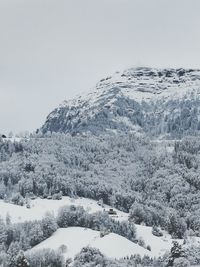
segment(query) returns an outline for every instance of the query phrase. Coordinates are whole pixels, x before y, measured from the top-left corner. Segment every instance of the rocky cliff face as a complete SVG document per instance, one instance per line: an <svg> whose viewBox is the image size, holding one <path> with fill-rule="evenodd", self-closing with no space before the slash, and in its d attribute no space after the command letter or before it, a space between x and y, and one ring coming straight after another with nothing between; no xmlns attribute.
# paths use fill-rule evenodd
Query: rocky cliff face
<svg viewBox="0 0 200 267"><path fill-rule="evenodd" d="M185 135L190 134L198 134L200 129L200 71L189 69L163 69L141 68L132 68L121 73L117 72L113 76L103 79L97 84L95 89L89 94L72 100L66 101L48 115L47 119L41 129L43 133L49 132L61 132L74 134L81 133L79 134L91 133L97 135L107 132L113 132L117 133L124 132L132 132L158 138L180 138Z"/></svg>

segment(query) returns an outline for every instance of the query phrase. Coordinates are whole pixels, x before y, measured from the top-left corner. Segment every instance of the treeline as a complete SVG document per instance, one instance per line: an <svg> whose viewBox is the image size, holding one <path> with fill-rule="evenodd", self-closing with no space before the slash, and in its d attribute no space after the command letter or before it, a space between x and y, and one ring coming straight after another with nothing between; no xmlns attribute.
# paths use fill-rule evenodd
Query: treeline
<svg viewBox="0 0 200 267"><path fill-rule="evenodd" d="M199 256L199 248L189 247L186 250L175 241L174 244L170 252L165 254L164 256L157 259L153 259L148 256L141 257L140 255L131 255L130 257L126 257L119 260L113 259L108 258L104 255L97 249L90 247L86 247L81 250L75 257L73 261L69 258L65 259L63 254L67 248L60 247L56 252L50 249L43 249L32 251L25 253L21 250L16 257L12 257L12 265L8 265L5 256L1 266L7 267L11 266L20 267L47 267L70 267L68 266L77 267L95 267L93 266L105 267L168 267L172 266L177 267L184 267L195 266L200 263Z"/></svg>

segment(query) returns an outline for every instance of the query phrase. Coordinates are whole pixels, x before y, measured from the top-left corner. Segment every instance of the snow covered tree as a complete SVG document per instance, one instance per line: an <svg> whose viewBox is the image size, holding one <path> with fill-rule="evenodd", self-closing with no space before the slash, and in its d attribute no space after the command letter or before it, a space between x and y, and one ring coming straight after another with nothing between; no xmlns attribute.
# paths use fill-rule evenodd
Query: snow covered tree
<svg viewBox="0 0 200 267"><path fill-rule="evenodd" d="M169 217L168 215L167 228L168 232L175 238L183 238L187 228L187 226L183 219L179 218L175 212L173 211L174 212L170 212Z"/></svg>
<svg viewBox="0 0 200 267"><path fill-rule="evenodd" d="M185 258L182 257L175 259L173 265L175 267L189 267L190 266L190 262Z"/></svg>
<svg viewBox="0 0 200 267"><path fill-rule="evenodd" d="M0 244L1 250L5 244L7 240L7 237L6 226L3 220L0 218Z"/></svg>
<svg viewBox="0 0 200 267"><path fill-rule="evenodd" d="M10 225L11 223L11 217L9 213L7 211L6 216L6 225Z"/></svg>
<svg viewBox="0 0 200 267"><path fill-rule="evenodd" d="M168 266L173 266L173 264L175 260L175 259L182 258L185 254L184 250L183 250L181 245L176 241L173 242L173 248L172 246L168 262Z"/></svg>
<svg viewBox="0 0 200 267"><path fill-rule="evenodd" d="M16 267L16 262L17 256L20 250L20 246L19 242L12 242L9 247L8 251L7 252L9 256L9 267Z"/></svg>
<svg viewBox="0 0 200 267"><path fill-rule="evenodd" d="M130 214L130 218L133 219L136 224L140 224L140 223L144 222L146 214L144 210L143 205L138 203L134 203L132 207L131 206Z"/></svg>
<svg viewBox="0 0 200 267"><path fill-rule="evenodd" d="M47 238L51 236L57 229L58 228L57 223L53 215L49 214L46 214L45 218L41 220L43 221L41 222L42 226L42 229L44 238Z"/></svg>
<svg viewBox="0 0 200 267"><path fill-rule="evenodd" d="M30 265L30 267L39 267L37 266L44 267L64 267L65 261L63 255L59 252L49 249L42 249L40 250L39 250L32 252L26 254L26 257Z"/></svg>
<svg viewBox="0 0 200 267"><path fill-rule="evenodd" d="M87 247L86 247L81 250L81 251L74 259L73 267L90 267L101 266L103 267L107 265L107 260L104 256L98 249Z"/></svg>
<svg viewBox="0 0 200 267"><path fill-rule="evenodd" d="M25 256L23 251L20 251L16 258L16 267L29 267L30 265Z"/></svg>
<svg viewBox="0 0 200 267"><path fill-rule="evenodd" d="M29 234L30 238L30 245L33 246L37 245L38 244L42 241L44 240L44 234L42 228L42 227L39 223L35 223L30 230Z"/></svg>
<svg viewBox="0 0 200 267"><path fill-rule="evenodd" d="M152 228L152 234L155 236L159 236L157 237L163 236L163 234L161 230L156 226L154 225Z"/></svg>

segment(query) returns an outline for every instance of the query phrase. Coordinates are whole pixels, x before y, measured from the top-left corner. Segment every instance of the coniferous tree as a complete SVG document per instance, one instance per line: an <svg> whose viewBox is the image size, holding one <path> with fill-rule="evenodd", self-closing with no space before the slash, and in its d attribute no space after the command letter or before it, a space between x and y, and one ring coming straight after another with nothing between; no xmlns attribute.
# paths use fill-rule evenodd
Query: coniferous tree
<svg viewBox="0 0 200 267"><path fill-rule="evenodd" d="M168 266L173 266L174 260L179 258L184 257L185 254L184 250L183 250L181 245L176 241L174 241L171 250L168 263Z"/></svg>
<svg viewBox="0 0 200 267"><path fill-rule="evenodd" d="M23 251L20 251L16 258L16 267L29 267L30 265L28 261L25 256Z"/></svg>

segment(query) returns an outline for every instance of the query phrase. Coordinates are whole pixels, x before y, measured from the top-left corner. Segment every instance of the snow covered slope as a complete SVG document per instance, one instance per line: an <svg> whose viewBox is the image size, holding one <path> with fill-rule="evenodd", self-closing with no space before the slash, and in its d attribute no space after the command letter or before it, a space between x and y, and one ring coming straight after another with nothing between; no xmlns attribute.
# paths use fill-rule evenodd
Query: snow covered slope
<svg viewBox="0 0 200 267"><path fill-rule="evenodd" d="M163 231L163 236L161 237L154 236L152 233L152 227L150 227L142 225L135 225L136 227L137 238L142 238L140 239L144 240L146 245L150 245L151 249L151 252L154 257L158 257L163 255L164 254L168 251L170 251L170 250L173 245L173 241L174 241L171 237L167 232ZM181 244L183 244L183 240L175 240L177 241Z"/></svg>
<svg viewBox="0 0 200 267"><path fill-rule="evenodd" d="M1 199L0 204L0 213L2 218L5 219L8 212L9 216L10 214L11 220L14 224L15 223L27 221L39 220L43 218L47 212L53 213L56 216L59 209L64 206L69 205L81 206L90 213L93 213L98 211L109 210L110 207L105 205L105 207L104 208L98 205L96 201L94 200L89 199L85 198L79 198L75 199L68 197L63 197L62 200L50 200L37 198L37 199L31 201L31 205L30 203L31 208L29 209L24 206L20 206L8 203L3 202ZM128 218L128 213L126 213L113 209L117 211L117 215L116 219L121 221L123 220L127 220Z"/></svg>
<svg viewBox="0 0 200 267"><path fill-rule="evenodd" d="M69 197L63 197L63 200L50 200L37 198L36 200L31 200L31 208L29 209L23 206L23 207L7 203L0 201L0 211L1 215L5 220L7 212L11 216L11 220L13 223L20 222L38 220L42 219L48 211L56 215L60 207L67 205L83 206L88 212L93 213L98 211L109 210L109 206L102 207L98 205L96 201L90 199L82 198L73 199ZM169 251L172 246L173 241L170 235L163 231L163 237L157 237L152 234L152 227L149 227L141 225L135 225L137 238L144 240L145 244L151 246L151 255L155 257L162 255L167 251ZM56 242L57 246L58 247L64 243L63 239L58 237L63 235L59 231L50 238L48 244ZM124 221L128 220L128 213L125 213L116 209L113 209L118 213L113 218L120 221ZM103 253L104 245L106 244L110 244L110 238L114 235L112 234L102 240L107 240L107 242L101 242L102 238L97 243L93 242L92 244L97 244ZM196 243L200 244L200 238L194 238L190 242L194 244ZM84 242L83 247L86 244L91 244L88 240L84 238L83 241ZM47 246L46 240L38 246ZM66 239L66 242L71 242L71 240ZM179 240L180 243L183 243L183 240ZM127 251L122 250L123 254ZM117 238L118 242L121 237L120 237ZM144 253L143 247L141 253ZM126 242L127 245L131 243ZM69 231L64 229L63 231ZM92 233L91 231L86 233ZM116 249L111 247L110 249ZM85 233L83 231L83 236ZM107 250L107 252L111 252ZM113 255L112 253L109 255ZM58 240L59 242L55 241ZM133 245L130 246L133 247Z"/></svg>
<svg viewBox="0 0 200 267"><path fill-rule="evenodd" d="M126 256L130 256L134 254L138 254L142 256L147 255L152 256L151 252L136 244L121 236L112 233L101 238L100 236L100 232L85 228L77 227L70 227L68 228L61 228L56 231L52 236L38 245L31 250L33 251L39 249L48 248L56 250L62 245L65 245L67 248L65 255L66 258L74 258L74 256L80 252L82 248L88 246L96 248L100 250L104 254L109 257L119 259Z"/></svg>
<svg viewBox="0 0 200 267"><path fill-rule="evenodd" d="M199 107L200 101L199 97L200 91L200 70L139 68L133 68L120 73L116 73L112 76L101 80L93 91L87 95L78 97L72 100L66 101L52 112L48 116L46 121L42 128L42 132L61 132L74 134L79 133L86 133L101 134L108 131L121 132L129 131L142 134L147 134L153 136L160 136L179 137L185 134L200 130L200 111Z"/></svg>

